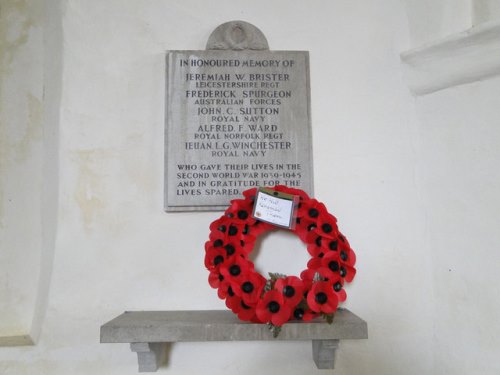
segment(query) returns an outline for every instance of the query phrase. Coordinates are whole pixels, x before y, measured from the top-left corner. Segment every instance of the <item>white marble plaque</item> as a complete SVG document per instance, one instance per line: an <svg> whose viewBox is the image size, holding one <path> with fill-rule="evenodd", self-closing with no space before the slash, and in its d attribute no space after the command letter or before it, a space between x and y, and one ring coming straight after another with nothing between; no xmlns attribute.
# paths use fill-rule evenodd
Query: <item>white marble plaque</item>
<svg viewBox="0 0 500 375"><path fill-rule="evenodd" d="M204 51L170 51L167 56L165 192L165 207L166 211L223 210L228 206L230 200L241 197L242 191L254 187L267 187L282 184L302 189L312 195L313 183L310 108L310 93L308 52L302 51L236 50L208 50Z"/></svg>

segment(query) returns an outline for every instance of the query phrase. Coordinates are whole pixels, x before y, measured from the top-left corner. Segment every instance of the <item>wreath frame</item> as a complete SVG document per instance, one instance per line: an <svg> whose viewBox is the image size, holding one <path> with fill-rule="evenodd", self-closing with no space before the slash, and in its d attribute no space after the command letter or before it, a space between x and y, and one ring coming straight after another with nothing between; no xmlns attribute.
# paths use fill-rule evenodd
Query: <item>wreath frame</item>
<svg viewBox="0 0 500 375"><path fill-rule="evenodd" d="M258 236L280 227L255 219L252 215L254 203L258 189L253 188L243 192L244 198L232 200L230 205L221 217L211 223L209 239L205 244L205 266L209 272L208 280L211 287L217 289L218 297L224 300L227 307L235 313L240 320L268 324L276 337L279 333L282 325L290 320L309 321L318 316L323 316L330 324L339 304L348 298L344 288L345 283L352 281L356 273L355 265L356 256L347 239L339 230L336 217L329 213L324 204L309 196L302 190L279 185L269 189L299 197L295 227L289 230L297 235L307 246L307 250L311 257L307 263L307 268L301 272L300 277L270 272L268 280L257 271L249 257Z"/></svg>

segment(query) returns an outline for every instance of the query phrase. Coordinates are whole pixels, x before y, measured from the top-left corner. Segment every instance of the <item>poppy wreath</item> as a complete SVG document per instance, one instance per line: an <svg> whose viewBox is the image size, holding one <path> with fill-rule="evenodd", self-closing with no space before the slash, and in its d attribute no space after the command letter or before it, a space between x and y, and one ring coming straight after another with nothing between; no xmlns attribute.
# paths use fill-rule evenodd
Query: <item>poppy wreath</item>
<svg viewBox="0 0 500 375"><path fill-rule="evenodd" d="M275 337L279 334L282 325L290 320L309 321L318 316L323 316L330 324L340 302L346 301L345 282L351 282L356 274L355 265L356 257L347 240L338 229L336 218L328 212L324 204L310 197L302 190L277 185L272 190L299 196L299 202L296 211L296 225L292 231L304 242L311 257L305 270L301 272L300 277L270 272L268 280L255 270L254 264L249 258L257 237L278 227L251 217L257 193L256 187L243 192L244 199L233 199L223 216L211 223L209 239L205 244L205 265L209 272L208 280L211 287L218 289L218 296L225 301L226 306L236 314L240 320L268 324Z"/></svg>

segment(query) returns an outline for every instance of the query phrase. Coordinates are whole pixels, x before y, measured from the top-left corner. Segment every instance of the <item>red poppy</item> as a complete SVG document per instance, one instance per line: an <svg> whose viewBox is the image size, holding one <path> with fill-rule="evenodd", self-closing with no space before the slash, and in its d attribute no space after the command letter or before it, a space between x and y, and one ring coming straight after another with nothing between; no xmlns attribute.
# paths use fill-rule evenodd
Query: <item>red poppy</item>
<svg viewBox="0 0 500 375"><path fill-rule="evenodd" d="M229 282L223 279L223 280L220 281L217 293L219 298L222 299L226 299L226 298L228 295L230 286L231 286Z"/></svg>
<svg viewBox="0 0 500 375"><path fill-rule="evenodd" d="M292 319L304 321L306 322L311 320L317 316L318 316L318 314L313 312L313 311L308 308L298 306L293 310L292 315Z"/></svg>
<svg viewBox="0 0 500 375"><path fill-rule="evenodd" d="M339 239L345 246L350 247L349 243L346 237L339 231L338 234Z"/></svg>
<svg viewBox="0 0 500 375"><path fill-rule="evenodd" d="M255 245L255 240L256 240L255 236L252 235L254 234L248 234L250 235L242 236L242 238L239 244L241 247L242 252L247 258L253 249Z"/></svg>
<svg viewBox="0 0 500 375"><path fill-rule="evenodd" d="M211 231L209 237L210 240L206 245L210 245L211 240L212 244L217 245L225 244L229 242L236 243L241 243L244 248L248 254L253 247L257 235L259 231L254 229L256 226L256 221L252 225L241 222L237 222L224 216L210 225Z"/></svg>
<svg viewBox="0 0 500 375"><path fill-rule="evenodd" d="M225 216L221 216L221 217L210 224L209 228L211 233L210 234L210 239L214 240L214 237L224 239L226 233L228 228L232 222L233 221L229 218Z"/></svg>
<svg viewBox="0 0 500 375"><path fill-rule="evenodd" d="M230 309L235 313L237 314L242 308L241 303L242 299L233 292L231 285L228 289L228 291L225 302L226 306Z"/></svg>
<svg viewBox="0 0 500 375"><path fill-rule="evenodd" d="M319 275L320 280L328 279L328 275L325 273L325 269L321 265L321 258L313 258L308 261L307 266L308 268L301 273L301 279L305 282L312 283Z"/></svg>
<svg viewBox="0 0 500 375"><path fill-rule="evenodd" d="M306 201L301 201L298 208L297 215L297 225L295 231L301 240L309 244L315 242L317 237L321 236L316 233L313 239L310 234L318 227L318 222L319 218L327 214L326 207L321 203L314 199Z"/></svg>
<svg viewBox="0 0 500 375"><path fill-rule="evenodd" d="M235 224L244 224L253 225L256 219L252 217L253 206L253 202L249 200L245 199L236 199L231 201L231 205L226 209L225 214L226 217L231 219Z"/></svg>
<svg viewBox="0 0 500 375"><path fill-rule="evenodd" d="M304 284L302 280L295 276L288 276L285 278L279 278L274 285L274 289L278 291L283 295L285 303L292 307L296 306L303 298L304 288Z"/></svg>
<svg viewBox="0 0 500 375"><path fill-rule="evenodd" d="M329 314L335 312L339 303L337 295L333 291L331 282L320 281L313 283L311 290L308 292L307 301L309 307L315 312Z"/></svg>
<svg viewBox="0 0 500 375"><path fill-rule="evenodd" d="M338 254L331 252L333 253L328 253L322 258L313 258L308 263L308 270L303 272L303 278L309 280L313 279L317 272L318 273L322 281L327 281L331 283L335 294L338 296L339 301L345 301L346 297L346 291L343 289L344 281L351 281L355 274L355 269L341 263L338 257Z"/></svg>
<svg viewBox="0 0 500 375"><path fill-rule="evenodd" d="M356 269L349 264L349 262L342 262L342 253L338 254L339 253L329 253L326 255L333 254L328 258L332 261L328 263L324 262L326 266L333 271L338 270L338 275L339 275L348 282L352 281L356 274ZM350 254L354 254L352 251ZM351 256L354 257L354 255ZM338 268L337 266L338 263Z"/></svg>
<svg viewBox="0 0 500 375"><path fill-rule="evenodd" d="M205 266L208 270L212 271L212 270L220 268L221 265L225 262L226 258L226 252L223 248L219 247L216 248L212 247L206 251L205 256Z"/></svg>
<svg viewBox="0 0 500 375"><path fill-rule="evenodd" d="M322 241L321 245L324 251L329 252L331 251L336 252L339 250L339 242L338 235L337 237L331 238L325 238Z"/></svg>
<svg viewBox="0 0 500 375"><path fill-rule="evenodd" d="M307 268L307 269L301 272L300 277L303 281L306 286L310 286L312 285L314 279L317 272L318 272L317 269ZM310 287L308 288L306 287L306 291L310 289Z"/></svg>
<svg viewBox="0 0 500 375"><path fill-rule="evenodd" d="M341 267L341 276L345 278L345 281L350 282L352 282L356 274L356 270L355 268L348 265L344 265L342 266Z"/></svg>
<svg viewBox="0 0 500 375"><path fill-rule="evenodd" d="M226 237L224 233L218 231L214 231L210 233L209 239L210 240L205 243L205 250L207 250L211 248L214 248L223 247L226 240Z"/></svg>
<svg viewBox="0 0 500 375"><path fill-rule="evenodd" d="M322 265L322 257L319 257L319 256L310 259L307 264L308 269L317 271Z"/></svg>
<svg viewBox="0 0 500 375"><path fill-rule="evenodd" d="M313 230L320 236L326 238L333 239L337 238L338 233L337 220L335 217L327 212L324 212L319 216L317 221L317 225Z"/></svg>
<svg viewBox="0 0 500 375"><path fill-rule="evenodd" d="M225 250L227 258L234 256L236 257L241 256L246 258L251 251L251 245L253 248L253 244L247 244L237 238L233 239L228 239L222 247Z"/></svg>
<svg viewBox="0 0 500 375"><path fill-rule="evenodd" d="M266 280L263 276L256 272L248 272L241 278L237 281L231 283L233 289L235 293L242 298L244 302L248 305L255 305L261 296L264 287L266 283Z"/></svg>
<svg viewBox="0 0 500 375"><path fill-rule="evenodd" d="M276 326L281 326L287 321L288 321L291 315L291 308L285 304L284 298L282 294L276 290L271 290L266 293L263 298L259 300L256 310L256 314L260 321L264 323L271 323Z"/></svg>
<svg viewBox="0 0 500 375"><path fill-rule="evenodd" d="M209 282L209 285L213 288L219 288L221 283L222 281L223 283L224 278L217 269L212 271L211 270L208 278Z"/></svg>
<svg viewBox="0 0 500 375"><path fill-rule="evenodd" d="M306 243L310 244L310 246L315 246L324 249L320 251L324 252L330 250L329 245L330 247L330 243L334 240L332 238L324 237L321 232L321 231L316 230L316 227L315 227L309 231L308 232L306 236ZM310 224L313 225L317 225L315 224Z"/></svg>
<svg viewBox="0 0 500 375"><path fill-rule="evenodd" d="M332 289L334 293L337 297L340 302L342 302L346 300L347 296L345 289L343 288L344 284L344 280L340 275L336 275L333 277L328 279L328 281L331 285Z"/></svg>
<svg viewBox="0 0 500 375"><path fill-rule="evenodd" d="M233 256L220 267L220 272L223 276L226 281L231 282L238 282L244 278L249 273L247 272L253 271L254 264L240 256Z"/></svg>
<svg viewBox="0 0 500 375"><path fill-rule="evenodd" d="M237 314L239 319L245 321L258 321L256 315L256 305L251 306L246 304L243 299L242 301L241 299L240 306L241 308Z"/></svg>
<svg viewBox="0 0 500 375"><path fill-rule="evenodd" d="M243 196L248 200L252 202L255 200L258 190L257 188L250 188L252 189L248 189L242 192Z"/></svg>
<svg viewBox="0 0 500 375"><path fill-rule="evenodd" d="M324 254L324 250L322 247L318 246L314 243L307 245L307 250L311 256L315 257L319 257L322 254Z"/></svg>
<svg viewBox="0 0 500 375"><path fill-rule="evenodd" d="M318 258L315 261L316 264L319 259L319 265L322 269L322 274L324 275L329 279L333 278L341 274L341 261L338 252L327 252L322 258Z"/></svg>
<svg viewBox="0 0 500 375"><path fill-rule="evenodd" d="M309 229L308 231L307 227L303 226L301 222L302 219L300 218L296 218L296 225L293 231L303 242L306 242L307 235L309 234Z"/></svg>
<svg viewBox="0 0 500 375"><path fill-rule="evenodd" d="M255 238L271 230L277 228L271 224L258 220L254 223L254 225L250 227L250 232Z"/></svg>
<svg viewBox="0 0 500 375"><path fill-rule="evenodd" d="M253 247L252 243L248 244L248 246L241 240L236 239L236 238L228 240L217 238L216 240L205 242L205 267L210 270L215 266L219 267L226 259L234 255L237 256L242 256L246 258L251 251L251 246ZM222 236L220 233L216 236ZM222 255L223 259L220 258Z"/></svg>
<svg viewBox="0 0 500 375"><path fill-rule="evenodd" d="M225 242L229 240L240 239L242 235L245 231L245 225L241 223L232 222L220 225L217 230L211 232L209 238L214 242L219 239Z"/></svg>
<svg viewBox="0 0 500 375"><path fill-rule="evenodd" d="M313 278L310 279L304 278L303 279L301 275L301 279L302 281L304 286L304 290L303 294L304 298L307 298L307 294L311 287L313 283Z"/></svg>
<svg viewBox="0 0 500 375"><path fill-rule="evenodd" d="M354 266L356 262L356 256L354 252L349 246L347 243L341 241L340 243L339 241L339 256L342 262L347 265L352 266Z"/></svg>
<svg viewBox="0 0 500 375"><path fill-rule="evenodd" d="M356 259L354 251L344 243L337 240L322 238L323 243L321 247L319 247L315 244L308 246L308 252L316 259L307 267L316 268L320 267L318 264L320 257L323 262L321 266L329 267L333 267L333 272L338 267L340 273L348 282L352 281L356 273L356 269L353 267L355 263ZM329 264L332 259L337 259L339 267L334 266L336 264ZM325 242L327 246L322 246Z"/></svg>
<svg viewBox="0 0 500 375"><path fill-rule="evenodd" d="M303 218L307 221L313 222L317 221L320 216L327 214L327 211L325 205L315 199L310 199L300 203L298 208L297 217Z"/></svg>

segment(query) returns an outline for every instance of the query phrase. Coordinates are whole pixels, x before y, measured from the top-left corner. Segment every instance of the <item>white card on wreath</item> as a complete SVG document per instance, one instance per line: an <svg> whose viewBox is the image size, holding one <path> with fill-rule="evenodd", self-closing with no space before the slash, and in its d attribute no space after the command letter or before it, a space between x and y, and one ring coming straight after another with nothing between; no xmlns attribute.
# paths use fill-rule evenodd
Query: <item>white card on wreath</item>
<svg viewBox="0 0 500 375"><path fill-rule="evenodd" d="M257 194L252 215L255 219L279 226L291 229L295 228L295 208L298 201L298 196L279 192L272 189L260 188Z"/></svg>

